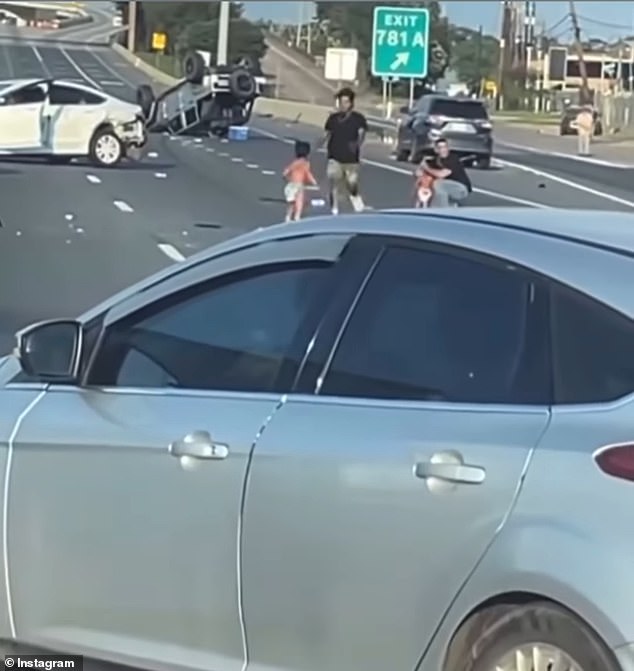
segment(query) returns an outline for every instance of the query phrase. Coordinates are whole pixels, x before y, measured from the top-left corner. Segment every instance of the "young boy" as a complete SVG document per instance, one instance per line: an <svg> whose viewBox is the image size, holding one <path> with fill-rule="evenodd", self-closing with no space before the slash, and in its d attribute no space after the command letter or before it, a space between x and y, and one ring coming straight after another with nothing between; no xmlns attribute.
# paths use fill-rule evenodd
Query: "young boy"
<svg viewBox="0 0 634 671"><path fill-rule="evenodd" d="M304 195L305 185L311 185L316 186L317 182L312 173L310 163L308 159L310 152L310 147L309 143L301 141L296 141L294 150L295 154L295 158L286 168L282 174L287 181L284 191L285 200L287 205L286 222L297 221L301 219L303 212L305 200Z"/></svg>
<svg viewBox="0 0 634 671"><path fill-rule="evenodd" d="M435 181L434 177L425 171L421 162L421 164L414 173L415 177L415 208L423 208L428 207L430 201L433 195L433 186Z"/></svg>

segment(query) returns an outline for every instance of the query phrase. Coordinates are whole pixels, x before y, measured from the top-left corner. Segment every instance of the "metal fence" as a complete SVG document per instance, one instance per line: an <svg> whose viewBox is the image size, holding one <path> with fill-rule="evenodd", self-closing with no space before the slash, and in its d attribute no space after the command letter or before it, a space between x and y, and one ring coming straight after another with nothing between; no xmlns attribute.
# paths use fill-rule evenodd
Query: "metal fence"
<svg viewBox="0 0 634 671"><path fill-rule="evenodd" d="M634 130L634 94L630 93L619 93L615 94L597 94L595 98L595 104L597 109L601 115L603 125L607 133L616 133Z"/></svg>

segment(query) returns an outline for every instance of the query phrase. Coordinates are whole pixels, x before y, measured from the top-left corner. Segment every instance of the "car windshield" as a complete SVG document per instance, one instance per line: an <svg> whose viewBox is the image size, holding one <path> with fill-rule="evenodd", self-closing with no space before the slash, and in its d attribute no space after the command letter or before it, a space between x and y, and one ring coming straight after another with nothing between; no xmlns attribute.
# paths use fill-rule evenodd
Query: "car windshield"
<svg viewBox="0 0 634 671"><path fill-rule="evenodd" d="M431 114L454 118L477 119L488 119L486 108L482 103L473 101L441 100L436 100L432 105Z"/></svg>

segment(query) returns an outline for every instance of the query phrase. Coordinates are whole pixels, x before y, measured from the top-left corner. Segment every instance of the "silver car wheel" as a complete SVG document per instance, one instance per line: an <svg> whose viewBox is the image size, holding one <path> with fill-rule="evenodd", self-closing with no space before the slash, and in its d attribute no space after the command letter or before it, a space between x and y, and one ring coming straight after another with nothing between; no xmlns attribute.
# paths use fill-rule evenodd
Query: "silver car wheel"
<svg viewBox="0 0 634 671"><path fill-rule="evenodd" d="M94 153L99 162L106 165L110 165L115 163L119 160L121 153L121 144L115 136L110 134L103 134L97 140L94 149Z"/></svg>
<svg viewBox="0 0 634 671"><path fill-rule="evenodd" d="M554 646L537 643L532 643L518 647L507 653L495 665L491 671L583 671L582 667L565 652Z"/></svg>

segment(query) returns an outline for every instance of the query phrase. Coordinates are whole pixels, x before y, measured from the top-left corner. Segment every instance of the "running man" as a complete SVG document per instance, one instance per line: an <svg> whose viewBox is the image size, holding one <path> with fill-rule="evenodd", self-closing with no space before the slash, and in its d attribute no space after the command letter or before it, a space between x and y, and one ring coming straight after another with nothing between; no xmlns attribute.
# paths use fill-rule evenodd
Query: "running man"
<svg viewBox="0 0 634 671"><path fill-rule="evenodd" d="M363 211L365 206L359 191L360 150L364 141L367 130L367 121L364 115L354 109L355 94L351 88L343 88L336 94L339 110L329 115L325 125L326 136L324 140L327 144L327 175L329 182L331 213L336 216L339 212L339 193L342 188L347 192L355 212Z"/></svg>

